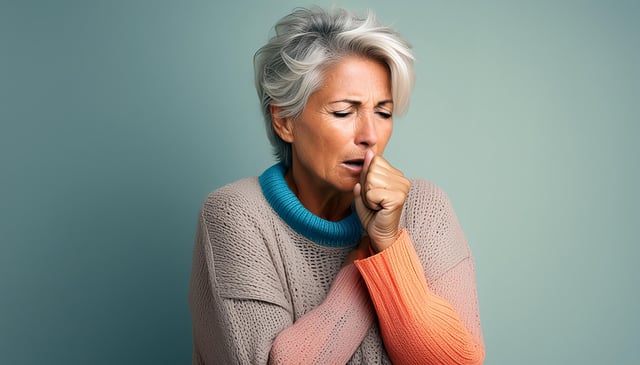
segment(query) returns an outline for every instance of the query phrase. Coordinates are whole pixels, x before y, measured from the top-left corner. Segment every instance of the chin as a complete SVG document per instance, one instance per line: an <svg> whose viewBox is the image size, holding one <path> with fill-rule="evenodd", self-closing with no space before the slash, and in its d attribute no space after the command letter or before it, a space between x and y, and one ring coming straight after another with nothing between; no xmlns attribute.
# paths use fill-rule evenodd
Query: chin
<svg viewBox="0 0 640 365"><path fill-rule="evenodd" d="M359 179L355 178L351 179L346 179L342 181L337 185L336 184L337 189L343 193L352 193L355 186L359 181Z"/></svg>

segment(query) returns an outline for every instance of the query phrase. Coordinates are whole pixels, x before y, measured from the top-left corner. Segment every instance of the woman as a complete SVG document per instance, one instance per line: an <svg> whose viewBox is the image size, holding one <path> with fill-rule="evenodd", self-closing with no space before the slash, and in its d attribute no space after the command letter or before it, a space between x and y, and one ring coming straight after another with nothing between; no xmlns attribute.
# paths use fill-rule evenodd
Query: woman
<svg viewBox="0 0 640 365"><path fill-rule="evenodd" d="M425 180L409 180L381 156L392 132L394 114L406 111L413 82L413 57L409 46L396 32L377 23L371 14L363 20L343 10L298 9L275 24L276 35L255 54L256 85L269 133L279 163L266 170L261 176L242 180L213 191L202 207L197 233L190 292L193 327L193 364L478 364L483 361L484 347L479 321L473 259L460 226L444 192Z"/></svg>

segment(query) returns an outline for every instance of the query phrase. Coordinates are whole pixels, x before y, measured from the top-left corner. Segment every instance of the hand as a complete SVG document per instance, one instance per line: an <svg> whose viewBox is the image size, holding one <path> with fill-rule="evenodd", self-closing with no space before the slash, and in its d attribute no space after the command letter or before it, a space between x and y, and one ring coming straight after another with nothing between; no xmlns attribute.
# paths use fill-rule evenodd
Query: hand
<svg viewBox="0 0 640 365"><path fill-rule="evenodd" d="M361 175L361 181L354 186L355 208L362 224L371 240L371 246L375 252L379 252L390 246L396 239L401 214L410 186L409 180L404 177L403 173L392 166L381 156L375 156L373 152L369 150L366 154Z"/></svg>

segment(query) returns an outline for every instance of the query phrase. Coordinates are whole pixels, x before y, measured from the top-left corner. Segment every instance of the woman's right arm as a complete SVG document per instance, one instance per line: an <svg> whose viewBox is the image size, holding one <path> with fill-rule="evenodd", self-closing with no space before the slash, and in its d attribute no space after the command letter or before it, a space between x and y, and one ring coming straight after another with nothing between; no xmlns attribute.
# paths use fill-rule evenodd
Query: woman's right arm
<svg viewBox="0 0 640 365"><path fill-rule="evenodd" d="M317 307L303 316L296 322L279 333L271 347L269 364L344 364L349 360L364 338L374 320L374 310L360 274L354 265L350 264L344 267L337 276L325 300Z"/></svg>
<svg viewBox="0 0 640 365"><path fill-rule="evenodd" d="M228 214L205 214L203 210L197 232L189 296L193 323L193 364L225 363L276 364L299 363L346 363L362 341L374 319L374 312L362 279L353 264L347 265L339 272L323 302L293 323L293 314L268 252L250 224L242 224L242 217L231 218ZM258 252L243 252L243 246ZM227 217L222 221L212 222L220 217Z"/></svg>

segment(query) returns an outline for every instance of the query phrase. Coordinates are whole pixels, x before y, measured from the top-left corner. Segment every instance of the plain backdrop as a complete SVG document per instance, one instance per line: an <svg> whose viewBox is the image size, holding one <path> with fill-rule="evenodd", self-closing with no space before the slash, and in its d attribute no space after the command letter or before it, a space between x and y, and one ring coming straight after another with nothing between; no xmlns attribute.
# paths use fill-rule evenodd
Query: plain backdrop
<svg viewBox="0 0 640 365"><path fill-rule="evenodd" d="M242 177L257 175L273 163L253 85L252 55L268 38L274 22L297 6L311 5L300 1L12 1L3 0L0 11L0 364L186 364L191 362L190 317L187 296L194 232L200 205L210 191ZM449 194L476 258L481 317L487 349L486 364L637 364L640 339L639 292L640 158L640 3L636 1L346 1L334 3L359 11L372 8L384 22L395 26L413 45L416 55L417 84L409 114L398 120L385 156L408 176L426 178L438 184Z"/></svg>

